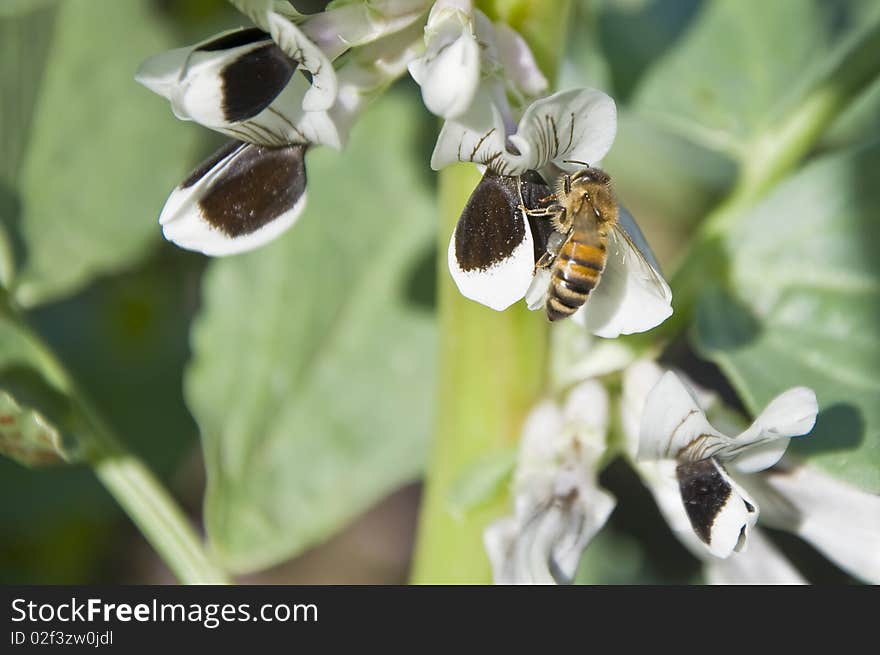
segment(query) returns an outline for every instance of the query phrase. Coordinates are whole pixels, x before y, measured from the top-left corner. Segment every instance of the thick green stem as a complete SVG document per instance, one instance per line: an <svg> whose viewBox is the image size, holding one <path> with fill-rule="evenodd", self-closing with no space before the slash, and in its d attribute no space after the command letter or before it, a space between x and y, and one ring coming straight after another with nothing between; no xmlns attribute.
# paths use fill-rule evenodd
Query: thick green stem
<svg viewBox="0 0 880 655"><path fill-rule="evenodd" d="M449 276L446 264L447 244L463 207L480 178L473 166L462 164L444 169L440 174L439 200L441 219L438 235L438 304L440 333L437 420L420 521L413 575L415 583L490 583L491 571L482 543L482 534L489 521L510 509L508 498L499 498L464 517L455 517L448 509L447 500L452 486L467 466L486 454L517 443L523 419L547 382L547 323L543 316L528 311L521 302L503 312L497 312L462 297ZM492 19L505 19L533 45L537 61L549 79L553 78L563 46L568 3L557 0L496 0L482 5Z"/></svg>
<svg viewBox="0 0 880 655"><path fill-rule="evenodd" d="M225 573L211 561L200 539L175 501L145 464L121 444L48 346L31 330L15 308L8 306L4 311L7 318L16 322L21 333L28 343L40 369L51 384L71 398L77 413L75 432L83 444L86 461L93 467L95 474L132 520L180 582L186 584L225 584L229 581Z"/></svg>
<svg viewBox="0 0 880 655"><path fill-rule="evenodd" d="M675 334L690 321L698 293L710 281L723 281L728 273L726 250L723 243L724 236L739 217L777 183L795 169L831 124L850 103L878 78L877 63L880 59L880 12L875 12L873 18L854 34L830 57L822 74L791 106L791 110L762 132L745 147L739 180L728 198L705 219L688 252L672 279L675 313L660 329L664 334Z"/></svg>

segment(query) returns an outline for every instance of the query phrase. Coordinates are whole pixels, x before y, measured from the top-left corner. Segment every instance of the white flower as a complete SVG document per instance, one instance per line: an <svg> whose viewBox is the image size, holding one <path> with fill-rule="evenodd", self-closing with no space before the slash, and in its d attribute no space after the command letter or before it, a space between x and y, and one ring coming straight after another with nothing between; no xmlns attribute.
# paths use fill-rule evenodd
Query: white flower
<svg viewBox="0 0 880 655"><path fill-rule="evenodd" d="M538 96L546 90L547 82L537 65L531 51L521 36L504 23L493 24L483 13L473 9L471 0L438 0L433 6L425 28L425 53L410 64L410 74L421 87L423 100L429 111L445 119L456 119L463 116L474 106L492 102L507 122L512 124L512 116L506 93L510 93L517 105L523 104L526 99Z"/></svg>
<svg viewBox="0 0 880 655"><path fill-rule="evenodd" d="M454 161L471 161L486 165L488 170L466 205L449 243L448 260L449 270L462 295L500 311L524 297L531 310L543 307L551 279L551 268L535 266L543 250L557 250L568 236L554 230L546 237L551 218L539 217L530 220L545 223L544 242L535 248L535 240L542 228L532 225L523 208L534 209L542 198L552 195L551 187L534 171L562 171L585 168L581 162L596 162L605 156L613 141L616 128L616 112L613 100L602 92L590 88L561 92L536 101L527 108L514 133L508 133L498 105L488 98L478 98L464 117L445 121L432 157L432 166L438 168ZM647 243L631 215L620 206L617 221L608 234L607 259L597 286L591 291L584 305L574 314L574 320L585 325L592 334L608 338L652 329L672 314L670 290Z"/></svg>
<svg viewBox="0 0 880 655"><path fill-rule="evenodd" d="M810 466L789 461L787 457L777 466L759 475L742 477L742 483L762 506L761 520L769 526L797 534L848 573L868 583L880 584L880 497L835 479Z"/></svg>
<svg viewBox="0 0 880 655"><path fill-rule="evenodd" d="M750 531L748 551L727 553L737 530L736 521L729 521L725 548L707 543L694 532L696 527L682 500L677 459L661 458L677 452L689 460L711 454L726 461L731 470L725 475L742 498L760 508L759 523L799 535L852 575L868 582L880 583L880 498L832 478L814 468L785 459L778 461L789 438L811 430L817 411L812 393L799 388L778 396L739 437L728 438L712 426L704 412L711 409L720 417L712 420L718 426L724 418L715 396L671 377L653 362L643 360L630 366L624 373L621 417L627 452L634 458L637 451L647 459L634 459L634 464L673 531L687 548L703 561L707 580L714 584L802 584L804 578L758 529ZM665 433L664 443L655 443L658 436Z"/></svg>
<svg viewBox="0 0 880 655"><path fill-rule="evenodd" d="M432 7L425 29L425 54L410 63L409 70L413 78L421 87L423 100L430 112L445 118L461 115L470 105L479 84L481 75L480 58L480 48L474 32L471 3L467 0L440 0Z"/></svg>
<svg viewBox="0 0 880 655"><path fill-rule="evenodd" d="M637 461L674 461L674 471L685 510L696 533L714 556L723 557L745 548L749 532L757 521L759 510L757 502L728 472L723 463L742 473L764 470L779 461L791 437L808 433L813 427L818 409L815 395L811 390L801 387L789 390L772 401L747 430L734 437L725 436L710 424L695 395L674 372L669 371L662 375L645 400L640 425Z"/></svg>
<svg viewBox="0 0 880 655"><path fill-rule="evenodd" d="M494 522L485 530L484 541L492 565L494 581L498 584L547 584L572 582L583 550L605 522L616 504L613 497L598 486L596 479L598 462L604 452L608 420L608 398L604 388L597 381L587 381L571 391L563 408L547 400L534 409L525 423L514 484L514 515Z"/></svg>
<svg viewBox="0 0 880 655"><path fill-rule="evenodd" d="M288 3L265 0L232 0L258 27L224 33L194 46L165 52L144 62L135 79L169 100L177 118L192 120L236 139L199 166L170 196L159 217L165 237L182 247L218 257L255 249L280 235L294 224L306 205L305 150L317 144L342 148L352 123L367 101L405 71L407 62L417 54L413 46L419 36L412 27L427 8L427 2L411 0L375 0L368 4L346 4L312 16L301 15ZM332 59L356 45L344 63L335 71Z"/></svg>

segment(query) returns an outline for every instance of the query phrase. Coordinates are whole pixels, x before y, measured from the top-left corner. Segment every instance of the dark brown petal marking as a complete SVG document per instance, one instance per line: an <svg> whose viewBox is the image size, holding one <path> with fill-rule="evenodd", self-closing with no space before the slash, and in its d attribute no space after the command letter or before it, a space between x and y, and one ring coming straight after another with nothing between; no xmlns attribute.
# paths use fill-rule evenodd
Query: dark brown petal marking
<svg viewBox="0 0 880 655"><path fill-rule="evenodd" d="M279 148L273 148L248 144L236 155L219 179L215 181L198 203L201 214L210 224L232 238L254 232L292 208L302 196L306 187L306 176L304 162L305 146L295 145Z"/></svg>
<svg viewBox="0 0 880 655"><path fill-rule="evenodd" d="M193 185L224 159L236 150L246 145L240 141L232 140L226 144L205 160L181 183L180 188L187 188Z"/></svg>
<svg viewBox="0 0 880 655"><path fill-rule="evenodd" d="M223 69L221 73L223 89L223 110L225 118L232 123L253 117L270 105L287 84L297 67L296 62L286 56L280 48L272 42L243 54Z"/></svg>
<svg viewBox="0 0 880 655"><path fill-rule="evenodd" d="M271 40L270 35L257 28L249 28L236 31L214 39L196 48L195 51L211 52L232 49L260 41L265 40Z"/></svg>
<svg viewBox="0 0 880 655"><path fill-rule="evenodd" d="M485 270L509 257L525 237L525 226L520 212L519 177L502 177L488 170L470 197L460 217L455 232L455 254L459 265L463 271Z"/></svg>
<svg viewBox="0 0 880 655"><path fill-rule="evenodd" d="M719 513L733 492L731 486L724 478L719 469L720 465L711 459L694 462L684 463L677 466L676 471L683 503L693 528L703 542L710 544L711 529Z"/></svg>

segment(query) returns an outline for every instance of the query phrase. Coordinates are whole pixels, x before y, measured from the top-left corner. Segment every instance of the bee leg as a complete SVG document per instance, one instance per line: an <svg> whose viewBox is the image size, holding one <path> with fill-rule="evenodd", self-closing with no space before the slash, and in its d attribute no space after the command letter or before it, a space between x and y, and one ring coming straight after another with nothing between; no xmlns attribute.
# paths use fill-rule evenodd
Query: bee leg
<svg viewBox="0 0 880 655"><path fill-rule="evenodd" d="M549 268L553 261L555 257L554 253L549 252L545 252L537 261L535 265L535 270L543 268Z"/></svg>
<svg viewBox="0 0 880 655"><path fill-rule="evenodd" d="M519 209L526 215L530 217L547 217L554 218L560 211L564 211L563 209L557 206L553 206L544 208L538 208L530 209L523 205L519 205Z"/></svg>

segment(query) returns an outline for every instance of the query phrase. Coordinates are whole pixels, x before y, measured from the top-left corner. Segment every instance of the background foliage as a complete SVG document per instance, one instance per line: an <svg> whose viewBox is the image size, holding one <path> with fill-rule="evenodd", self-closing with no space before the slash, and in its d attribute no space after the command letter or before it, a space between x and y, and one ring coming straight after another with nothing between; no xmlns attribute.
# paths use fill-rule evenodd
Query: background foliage
<svg viewBox="0 0 880 655"><path fill-rule="evenodd" d="M36 2L0 1L0 144L4 153L0 173L0 265L7 307L0 318L0 405L14 409L31 430L34 409L59 437L55 450L73 461L88 456L90 419L74 400L87 395L112 429L168 483L198 521L201 515L205 469L204 518L210 547L232 571L250 572L283 562L320 543L422 470L434 415L435 180L427 165L437 125L423 111L414 85L404 81L368 111L344 154L318 150L308 155L309 209L289 235L255 254L211 262L162 242L155 220L168 192L218 141L204 129L175 121L164 101L133 83L133 72L144 57L244 22L220 0L47 0ZM789 385L815 387L822 409L814 437L797 444L801 455L859 486L880 493L880 273L877 188L880 82L846 101L809 149L750 203L740 203L713 236L714 263L680 317L668 357L752 412ZM704 1L599 0L577 3L560 86L596 85L614 95L622 109L618 140L606 162L623 200L634 212L669 272L700 239L703 222L742 179L738 174L766 156L768 135L805 104L805 94L850 36L877 18L871 0ZM117 508L84 465L32 469L0 459L0 582L74 582L164 579ZM698 567L668 532L636 478L623 466L612 463L602 478L621 501L611 523L584 557L579 578L583 582L686 582L698 579ZM803 545L777 536L781 544L817 581L842 577ZM404 551L396 568L382 569L388 581L401 581L406 564ZM48 353L55 352L71 375L60 375Z"/></svg>

